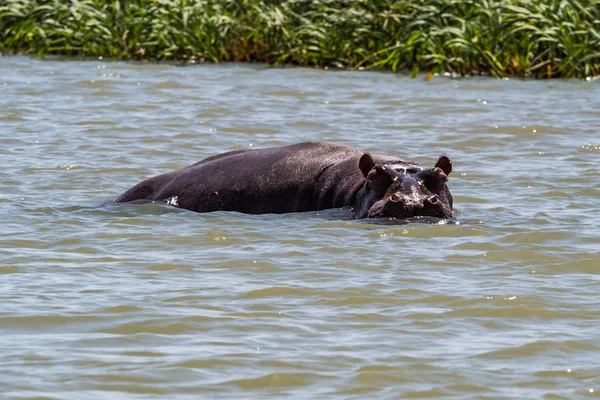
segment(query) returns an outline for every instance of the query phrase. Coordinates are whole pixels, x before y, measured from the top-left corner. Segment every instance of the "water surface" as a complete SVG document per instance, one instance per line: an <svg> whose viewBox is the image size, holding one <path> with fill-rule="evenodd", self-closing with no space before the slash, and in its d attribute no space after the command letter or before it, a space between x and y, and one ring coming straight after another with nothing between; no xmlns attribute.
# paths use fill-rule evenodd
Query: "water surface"
<svg viewBox="0 0 600 400"><path fill-rule="evenodd" d="M428 81L379 72L349 72L294 68L274 69L250 65L173 65L0 57L0 136L2 167L0 171L0 395L4 398L91 399L212 398L356 398L567 399L598 396L600 389L600 113L600 85L581 81L536 81L435 78ZM441 153L455 160L449 184L453 192L457 224L383 225L337 218L335 212L256 216L222 212L198 214L164 205L104 205L148 176L180 168L223 151L289 144L306 140L328 140L433 165Z"/></svg>

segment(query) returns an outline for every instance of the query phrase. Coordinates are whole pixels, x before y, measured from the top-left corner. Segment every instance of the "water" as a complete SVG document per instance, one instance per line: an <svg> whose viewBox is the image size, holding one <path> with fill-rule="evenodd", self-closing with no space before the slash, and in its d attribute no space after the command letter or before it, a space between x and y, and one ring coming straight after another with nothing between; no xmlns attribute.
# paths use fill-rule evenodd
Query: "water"
<svg viewBox="0 0 600 400"><path fill-rule="evenodd" d="M10 398L88 399L215 398L374 398L548 399L597 397L600 392L600 115L600 85L581 81L535 81L435 78L429 81L376 72L338 72L296 68L272 69L252 65L188 66L0 57L0 135L2 167L0 171L0 397ZM140 180L228 150L279 145L320 138L432 165L443 152L455 161L450 181L458 224L381 225L336 218L336 212L257 216L223 212L198 214L163 205L104 205Z"/></svg>

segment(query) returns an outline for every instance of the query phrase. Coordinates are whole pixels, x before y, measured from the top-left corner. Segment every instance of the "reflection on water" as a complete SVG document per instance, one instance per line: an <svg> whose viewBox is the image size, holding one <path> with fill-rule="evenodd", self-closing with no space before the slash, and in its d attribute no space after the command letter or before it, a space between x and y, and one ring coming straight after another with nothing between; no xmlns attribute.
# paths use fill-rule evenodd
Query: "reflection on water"
<svg viewBox="0 0 600 400"><path fill-rule="evenodd" d="M598 253L600 213L598 85L581 81L531 81L435 78L425 82L387 73L331 71L295 68L272 69L251 65L188 66L73 60L42 61L21 57L0 58L0 137L3 163L0 172L0 293L4 294L0 316L0 393L7 398L154 398L243 397L350 398L576 398L596 395L600 389L598 326ZM198 214L159 204L105 204L145 177L186 166L208 156L231 150L289 144L306 140L328 140L433 165L441 153L450 155L455 165L449 184L454 196L456 220L445 224L350 220L345 210L279 215L247 215L223 212Z"/></svg>

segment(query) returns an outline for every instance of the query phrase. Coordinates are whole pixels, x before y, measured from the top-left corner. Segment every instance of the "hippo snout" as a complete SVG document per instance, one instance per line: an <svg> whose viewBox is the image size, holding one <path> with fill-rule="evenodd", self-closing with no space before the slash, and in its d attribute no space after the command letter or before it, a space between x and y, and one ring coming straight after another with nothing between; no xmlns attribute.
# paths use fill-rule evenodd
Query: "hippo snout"
<svg viewBox="0 0 600 400"><path fill-rule="evenodd" d="M452 210L438 195L422 196L407 195L399 193L393 193L389 198L378 201L369 211L369 217L374 218L388 217L402 219L418 216L428 216L440 218L452 218Z"/></svg>

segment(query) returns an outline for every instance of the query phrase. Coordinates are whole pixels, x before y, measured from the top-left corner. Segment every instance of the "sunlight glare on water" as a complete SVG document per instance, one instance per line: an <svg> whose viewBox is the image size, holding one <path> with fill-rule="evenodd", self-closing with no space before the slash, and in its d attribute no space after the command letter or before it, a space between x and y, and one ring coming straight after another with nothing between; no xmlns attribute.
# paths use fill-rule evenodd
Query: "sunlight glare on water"
<svg viewBox="0 0 600 400"><path fill-rule="evenodd" d="M63 59L39 60L23 57L0 57L0 139L3 147L0 175L0 292L4 298L0 321L0 393L2 398L259 398L263 397L316 398L573 398L596 397L600 386L599 295L600 204L598 83L582 81L532 81L437 77L426 81L388 73L264 67L260 65L177 65ZM454 197L456 223L349 220L341 210L279 215L250 215L222 212L197 214L165 204L109 204L111 200L146 177L181 168L224 151L292 144L307 140L329 140L375 153L401 156L432 167L442 153L452 158L455 167L448 181Z"/></svg>

